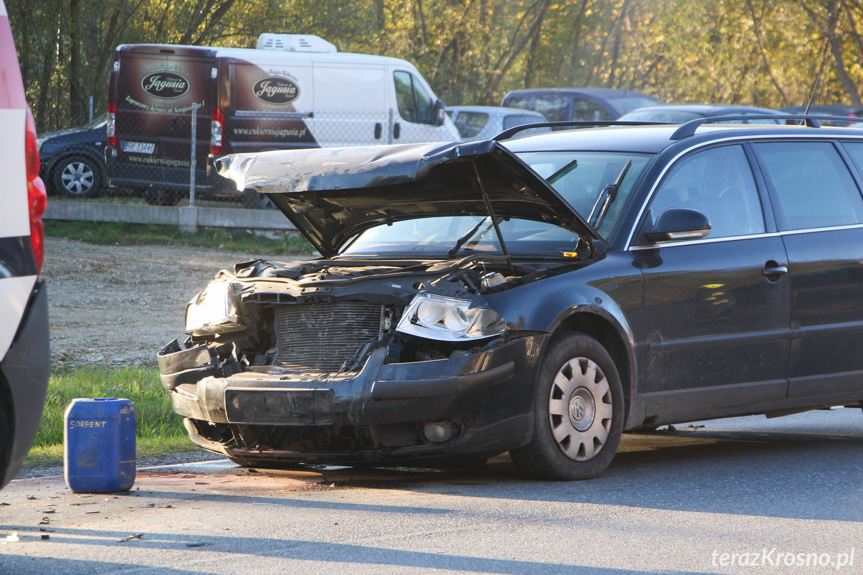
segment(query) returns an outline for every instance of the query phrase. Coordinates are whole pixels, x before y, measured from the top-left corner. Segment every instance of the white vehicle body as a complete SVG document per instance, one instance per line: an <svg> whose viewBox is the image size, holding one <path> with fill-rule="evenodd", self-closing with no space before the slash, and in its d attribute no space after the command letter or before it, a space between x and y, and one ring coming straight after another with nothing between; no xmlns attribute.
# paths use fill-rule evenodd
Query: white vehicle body
<svg viewBox="0 0 863 575"><path fill-rule="evenodd" d="M4 3L0 0L0 126L0 173L4 174L0 188L0 285L0 445L0 489L17 473L32 444L38 430L48 384L50 355L48 338L47 299L44 283L39 279L44 253L44 235L41 218L45 208L46 194L44 185L39 177L39 159L35 126L27 104L7 12Z"/></svg>

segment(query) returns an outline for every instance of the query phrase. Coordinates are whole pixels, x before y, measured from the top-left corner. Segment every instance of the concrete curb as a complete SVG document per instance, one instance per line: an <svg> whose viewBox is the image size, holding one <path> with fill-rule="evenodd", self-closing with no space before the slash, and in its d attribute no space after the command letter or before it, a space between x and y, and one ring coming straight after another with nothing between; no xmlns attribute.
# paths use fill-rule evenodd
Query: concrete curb
<svg viewBox="0 0 863 575"><path fill-rule="evenodd" d="M136 224L153 224L178 226L186 231L204 227L267 230L295 230L294 226L280 211L272 209L262 209L258 210L235 208L189 207L172 207L117 204L106 204L87 202L75 202L49 201L44 217L52 220L118 222Z"/></svg>

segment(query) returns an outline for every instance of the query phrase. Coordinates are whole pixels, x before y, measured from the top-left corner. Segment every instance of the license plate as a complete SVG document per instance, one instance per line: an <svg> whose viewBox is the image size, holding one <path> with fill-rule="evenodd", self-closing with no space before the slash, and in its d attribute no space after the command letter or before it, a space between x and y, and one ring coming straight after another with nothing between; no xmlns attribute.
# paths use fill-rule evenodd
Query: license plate
<svg viewBox="0 0 863 575"><path fill-rule="evenodd" d="M155 143L125 141L123 144L123 151L128 153L149 154L153 154L155 149Z"/></svg>

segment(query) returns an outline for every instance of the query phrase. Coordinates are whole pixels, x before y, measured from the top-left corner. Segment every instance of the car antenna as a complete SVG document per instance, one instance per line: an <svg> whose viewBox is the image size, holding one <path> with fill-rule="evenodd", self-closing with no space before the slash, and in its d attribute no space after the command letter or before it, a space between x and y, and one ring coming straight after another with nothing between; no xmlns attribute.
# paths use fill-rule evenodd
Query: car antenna
<svg viewBox="0 0 863 575"><path fill-rule="evenodd" d="M818 74L812 87L808 101L804 111L804 115L808 115L818 87L820 83L826 62L829 45L828 41L825 39L823 54Z"/></svg>
<svg viewBox="0 0 863 575"><path fill-rule="evenodd" d="M480 174L476 164L476 160L474 158L471 162L475 173L480 190L493 224L495 230L499 240L503 254L505 255L511 271L514 271L511 257L508 251L501 231L489 197L484 188Z"/></svg>

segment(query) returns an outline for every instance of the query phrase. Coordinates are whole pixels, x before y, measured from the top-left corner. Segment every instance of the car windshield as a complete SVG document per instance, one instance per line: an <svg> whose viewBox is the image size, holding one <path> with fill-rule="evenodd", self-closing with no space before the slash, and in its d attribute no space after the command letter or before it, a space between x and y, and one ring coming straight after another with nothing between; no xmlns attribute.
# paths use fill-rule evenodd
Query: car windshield
<svg viewBox="0 0 863 575"><path fill-rule="evenodd" d="M592 225L603 238L608 238L633 187L635 181L653 156L648 154L607 152L527 152L518 154L519 158L550 183L561 196L586 220ZM616 190L610 188L620 177L623 172L623 176Z"/></svg>
<svg viewBox="0 0 863 575"><path fill-rule="evenodd" d="M340 252L342 256L426 257L433 258L459 257L474 254L503 254L502 249L491 218L480 216L434 216L414 219L376 226L362 232ZM552 224L517 218L498 217L498 226L510 255L525 257L539 256L543 257L554 256L564 258L575 257L580 237L576 233Z"/></svg>

